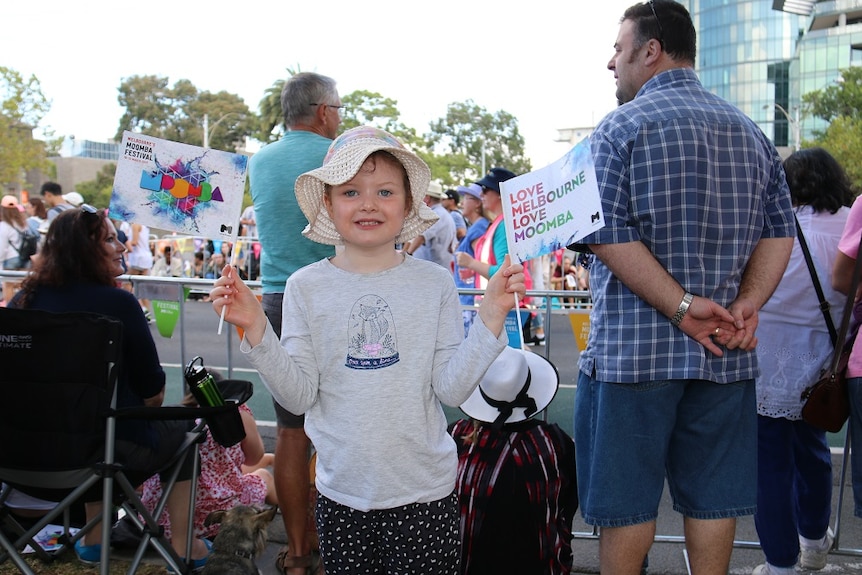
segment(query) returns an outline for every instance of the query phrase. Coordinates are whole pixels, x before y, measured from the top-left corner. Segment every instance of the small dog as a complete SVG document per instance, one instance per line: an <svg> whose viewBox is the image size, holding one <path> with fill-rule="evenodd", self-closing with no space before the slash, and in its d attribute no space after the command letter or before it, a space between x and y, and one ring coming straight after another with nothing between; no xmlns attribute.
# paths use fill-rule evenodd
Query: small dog
<svg viewBox="0 0 862 575"><path fill-rule="evenodd" d="M260 571L254 561L255 556L262 552L266 544L267 527L277 513L277 508L260 509L250 506L240 505L231 509L215 511L209 514L205 520L206 527L217 522L221 524L220 530L213 542L212 551L202 571L202 575L259 575Z"/></svg>

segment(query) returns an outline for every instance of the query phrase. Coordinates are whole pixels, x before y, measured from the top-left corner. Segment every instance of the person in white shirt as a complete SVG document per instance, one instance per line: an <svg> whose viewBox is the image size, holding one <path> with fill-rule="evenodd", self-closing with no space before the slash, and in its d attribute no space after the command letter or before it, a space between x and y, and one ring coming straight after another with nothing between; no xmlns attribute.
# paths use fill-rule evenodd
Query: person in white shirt
<svg viewBox="0 0 862 575"><path fill-rule="evenodd" d="M439 219L429 228L409 242L405 244L404 251L417 258L433 262L451 271L454 257L454 244L456 236L455 222L440 201L446 197L440 184L436 182L430 182L423 201L433 212L437 214Z"/></svg>
<svg viewBox="0 0 862 575"><path fill-rule="evenodd" d="M250 205L245 208L240 217L241 232L240 236L257 238L257 229L254 209L254 205Z"/></svg>
<svg viewBox="0 0 862 575"><path fill-rule="evenodd" d="M153 276L172 277L182 277L184 270L183 261L181 256L175 257L172 254L172 247L169 245L164 248L163 253L154 264L151 272Z"/></svg>

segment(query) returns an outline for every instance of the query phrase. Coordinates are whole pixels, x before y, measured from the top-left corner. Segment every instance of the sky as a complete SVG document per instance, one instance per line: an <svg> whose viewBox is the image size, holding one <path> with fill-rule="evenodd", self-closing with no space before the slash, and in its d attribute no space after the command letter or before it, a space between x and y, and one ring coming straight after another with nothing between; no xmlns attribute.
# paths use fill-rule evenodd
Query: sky
<svg viewBox="0 0 862 575"><path fill-rule="evenodd" d="M334 78L341 95L364 89L395 100L403 122L424 134L430 122L445 116L449 103L471 100L491 113L503 110L516 117L534 169L559 159L571 146L556 141L558 129L592 126L616 105L614 76L607 68L623 11L636 0L606 0L588 5L550 0L510 3L481 0L443 0L411 4L389 0L368 3L334 0L277 3L260 0L237 2L203 2L199 0L152 0L141 2L43 0L10 2L3 8L4 24L0 39L0 65L37 78L52 107L41 123L57 135L104 142L113 138L123 111L116 99L122 79L137 75L167 76L170 86L180 79L188 79L201 91L237 93L255 113L267 87L287 76L286 68L317 72Z"/></svg>

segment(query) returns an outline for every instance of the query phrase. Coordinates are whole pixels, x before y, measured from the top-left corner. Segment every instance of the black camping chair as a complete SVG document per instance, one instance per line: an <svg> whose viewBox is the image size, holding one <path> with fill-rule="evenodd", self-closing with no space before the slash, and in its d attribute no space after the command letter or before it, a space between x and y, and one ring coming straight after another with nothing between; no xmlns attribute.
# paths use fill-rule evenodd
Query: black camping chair
<svg viewBox="0 0 862 575"><path fill-rule="evenodd" d="M207 433L205 419L190 431L167 469L160 472L164 486L162 498L151 515L142 503L132 483L114 457L115 428L118 418L151 419L178 419L217 418L237 411L238 400L230 401L222 408L173 407L116 409L116 387L122 348L122 324L114 319L91 313L52 313L43 311L0 308L0 391L4 399L0 405L0 478L4 485L0 495L0 548L0 563L9 557L24 575L34 574L21 555L28 543L40 558L47 562L70 547L101 521L102 537L101 574L108 575L113 508L115 502L138 523L144 534L128 572L135 573L148 547L155 549L176 573L189 573L190 562L183 563L163 534L155 518L161 514L185 458L193 457L193 494L200 465L197 445ZM6 503L12 488L51 501L57 501L57 505L28 528L18 521ZM72 535L69 510L85 495L101 488L104 513ZM48 554L35 542L36 534L62 516L62 525L59 548ZM193 536L190 529L186 550L190 550ZM188 520L191 526L194 506L190 507Z"/></svg>

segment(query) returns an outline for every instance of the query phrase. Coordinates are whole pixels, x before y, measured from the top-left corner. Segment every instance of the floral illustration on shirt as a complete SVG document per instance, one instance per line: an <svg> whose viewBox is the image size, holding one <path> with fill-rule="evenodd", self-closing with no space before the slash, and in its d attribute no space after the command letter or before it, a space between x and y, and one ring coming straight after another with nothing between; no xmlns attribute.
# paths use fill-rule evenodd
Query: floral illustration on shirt
<svg viewBox="0 0 862 575"><path fill-rule="evenodd" d="M399 362L399 357L397 349L394 322L389 305L380 297L373 295L364 295L354 304L350 314L348 339L349 345L346 366L355 369L378 369Z"/></svg>

